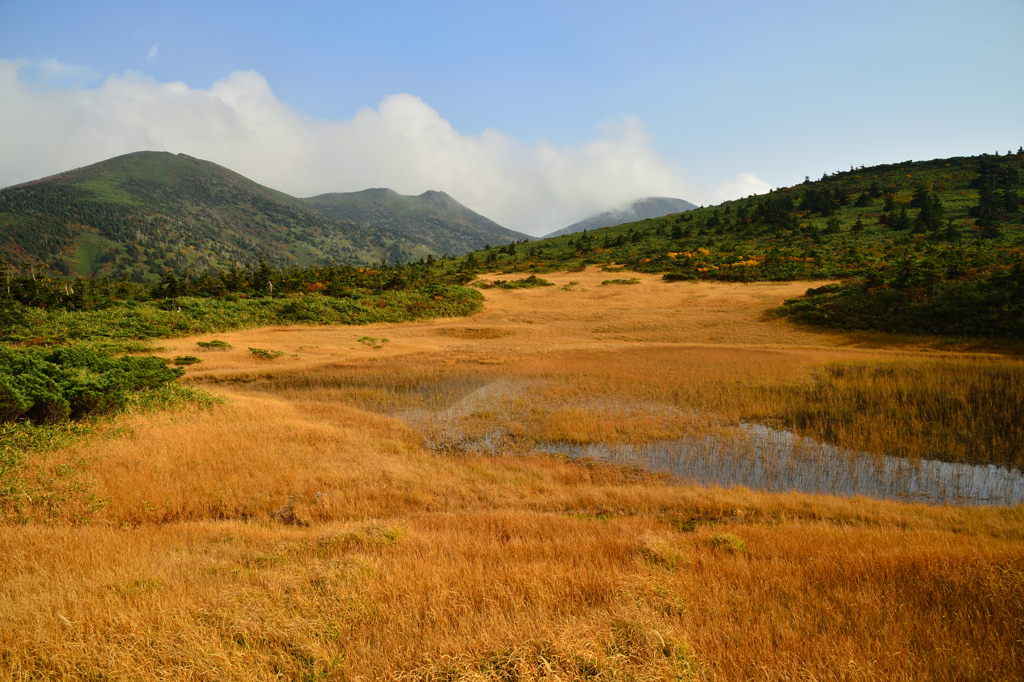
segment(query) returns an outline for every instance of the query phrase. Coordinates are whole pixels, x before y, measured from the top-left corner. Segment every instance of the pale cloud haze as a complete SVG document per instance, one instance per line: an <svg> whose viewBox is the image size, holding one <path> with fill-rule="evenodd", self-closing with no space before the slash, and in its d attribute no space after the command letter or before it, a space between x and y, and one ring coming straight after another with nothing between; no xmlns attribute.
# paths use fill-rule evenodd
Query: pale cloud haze
<svg viewBox="0 0 1024 682"><path fill-rule="evenodd" d="M134 71L108 77L92 90L75 81L71 87L47 87L47 73L66 78L76 69L51 62L35 82L27 82L21 72L34 67L30 62L0 60L0 187L19 183L139 150L171 151L213 161L267 186L302 197L325 193L387 186L403 194L418 194L429 189L443 190L467 206L509 228L538 236L607 209L622 207L641 196L673 196L704 204L766 191L768 184L746 172L715 187L690 183L682 171L659 156L641 121L631 116L600 124L591 140L577 146L557 148L542 140L529 144L490 128L479 135L462 133L420 98L410 94L387 95L375 108L364 108L349 120L335 121L305 117L277 98L265 79L256 71L237 71L203 91L178 82L162 83ZM154 44L146 61L155 60L158 49Z"/></svg>
<svg viewBox="0 0 1024 682"><path fill-rule="evenodd" d="M158 51L158 45L153 45L150 49L147 55L146 60L147 64L151 65L155 65L157 61Z"/></svg>

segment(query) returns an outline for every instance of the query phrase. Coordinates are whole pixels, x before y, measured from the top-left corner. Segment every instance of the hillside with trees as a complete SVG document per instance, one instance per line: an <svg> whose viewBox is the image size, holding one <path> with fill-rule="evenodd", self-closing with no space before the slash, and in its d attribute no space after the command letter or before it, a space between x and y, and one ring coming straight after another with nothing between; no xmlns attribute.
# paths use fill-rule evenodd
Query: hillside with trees
<svg viewBox="0 0 1024 682"><path fill-rule="evenodd" d="M659 273L668 281L704 280L735 281L841 280L839 284L812 288L806 297L788 302L779 312L796 320L842 328L978 336L1024 337L1024 232L1021 219L1024 182L1024 148L1014 153L906 162L838 172L768 193L669 216L478 252L465 257L471 266L495 271L540 273L597 264L607 268Z"/></svg>
<svg viewBox="0 0 1024 682"><path fill-rule="evenodd" d="M253 265L262 260L277 268L335 263L361 265L379 262L405 262L429 255L460 254L490 243L504 243L524 237L467 210L445 194L431 191L420 197L403 197L385 190L399 199L373 205L363 201L362 211L343 211L334 194L305 201L257 184L223 166L184 155L159 152L138 152L44 179L0 190L0 254L12 267L54 276L127 278L137 282L154 282L168 270L179 275L198 274L208 270Z"/></svg>

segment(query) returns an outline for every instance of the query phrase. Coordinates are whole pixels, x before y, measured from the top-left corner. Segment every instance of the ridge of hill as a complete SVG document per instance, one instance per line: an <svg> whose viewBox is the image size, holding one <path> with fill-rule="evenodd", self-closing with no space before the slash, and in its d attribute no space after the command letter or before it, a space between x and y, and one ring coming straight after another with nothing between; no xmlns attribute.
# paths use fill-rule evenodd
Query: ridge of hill
<svg viewBox="0 0 1024 682"><path fill-rule="evenodd" d="M417 196L403 195L387 188L374 188L357 192L324 194L299 200L305 205L335 219L360 224L371 224L385 227L413 242L425 246L436 254L459 255L482 248L489 244L499 245L517 241L527 241L534 238L506 228L464 206L444 192L431 190Z"/></svg>
<svg viewBox="0 0 1024 682"><path fill-rule="evenodd" d="M759 281L842 280L842 284L812 289L805 298L788 302L779 313L802 321L833 327L950 335L1024 338L1024 227L1023 222L1024 150L1013 153L905 162L839 172L760 195L673 215L540 240L531 244L486 250L465 257L489 271L542 273L597 264L607 269L660 273L667 280Z"/></svg>
<svg viewBox="0 0 1024 682"><path fill-rule="evenodd" d="M696 205L681 199L665 197L646 197L637 200L625 209L607 211L590 217L546 235L544 239L580 232L584 230L594 230L651 218L655 218L696 209Z"/></svg>

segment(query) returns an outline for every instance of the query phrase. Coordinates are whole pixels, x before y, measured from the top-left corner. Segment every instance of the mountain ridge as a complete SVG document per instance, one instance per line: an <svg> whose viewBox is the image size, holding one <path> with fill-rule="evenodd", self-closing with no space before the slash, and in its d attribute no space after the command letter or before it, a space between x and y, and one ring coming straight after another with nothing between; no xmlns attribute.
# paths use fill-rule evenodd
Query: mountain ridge
<svg viewBox="0 0 1024 682"><path fill-rule="evenodd" d="M387 225L393 231L417 243L425 245L436 253L460 254L480 249L490 244L498 245L533 239L528 235L508 229L466 207L443 191L429 190L419 195L403 195L388 188L371 188L357 192L329 193L299 200L306 205L336 219Z"/></svg>

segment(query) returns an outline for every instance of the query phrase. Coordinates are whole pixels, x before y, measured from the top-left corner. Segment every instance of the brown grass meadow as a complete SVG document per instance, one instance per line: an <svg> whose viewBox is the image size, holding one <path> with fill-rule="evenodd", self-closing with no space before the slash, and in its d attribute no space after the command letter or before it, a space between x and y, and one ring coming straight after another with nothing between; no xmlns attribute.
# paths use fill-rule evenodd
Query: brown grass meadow
<svg viewBox="0 0 1024 682"><path fill-rule="evenodd" d="M216 334L235 349L201 352L194 343L213 336L167 340L164 355L200 355L185 379L227 399L212 407L119 417L106 431L72 448L33 456L29 490L51 489L7 507L0 531L0 679L394 680L921 680L1024 679L1024 507L959 507L687 485L635 468L540 454L540 442L641 443L718 432L742 421L767 424L873 454L1022 465L1024 364L1007 349L950 344L943 340L815 332L768 318L767 311L808 284L666 284L648 275L634 286L601 286L606 272L546 274L558 287L486 292L484 311L472 318L367 327L284 327ZM249 346L284 352L272 362L252 356ZM390 340L378 350L357 340L364 335Z"/></svg>

